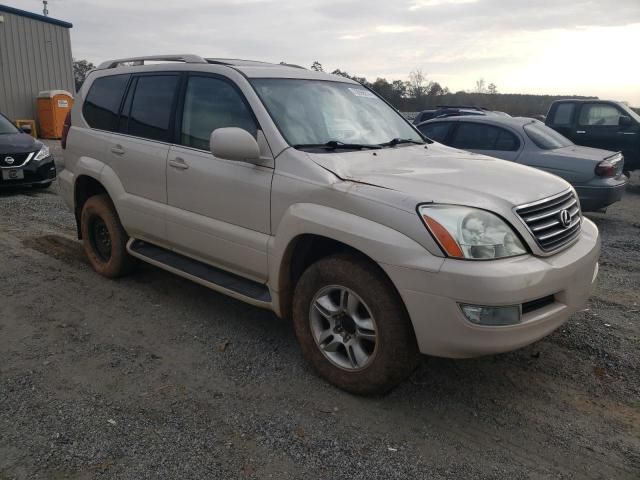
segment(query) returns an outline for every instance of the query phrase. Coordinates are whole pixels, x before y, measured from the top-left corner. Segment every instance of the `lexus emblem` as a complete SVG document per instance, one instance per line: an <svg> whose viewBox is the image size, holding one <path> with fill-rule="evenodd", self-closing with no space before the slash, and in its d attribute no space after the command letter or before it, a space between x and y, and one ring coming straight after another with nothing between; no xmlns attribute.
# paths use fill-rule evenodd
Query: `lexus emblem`
<svg viewBox="0 0 640 480"><path fill-rule="evenodd" d="M571 216L568 210L566 209L565 209L560 212L559 217L561 223L564 228L568 228L570 226L571 222Z"/></svg>
<svg viewBox="0 0 640 480"><path fill-rule="evenodd" d="M7 165L13 165L13 164L15 161L16 160L12 157L10 156L6 156L4 160Z"/></svg>

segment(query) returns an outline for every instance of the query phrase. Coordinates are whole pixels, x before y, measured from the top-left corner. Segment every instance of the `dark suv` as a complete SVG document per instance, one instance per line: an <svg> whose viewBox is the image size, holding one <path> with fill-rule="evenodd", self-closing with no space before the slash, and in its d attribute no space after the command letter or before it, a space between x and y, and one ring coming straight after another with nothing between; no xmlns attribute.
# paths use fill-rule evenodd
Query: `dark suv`
<svg viewBox="0 0 640 480"><path fill-rule="evenodd" d="M615 151L621 151L625 159L625 170L630 171L640 168L640 116L627 106L618 102L602 100L571 100L558 100L552 104L546 118L546 124L577 144L592 147Z"/></svg>
<svg viewBox="0 0 640 480"><path fill-rule="evenodd" d="M53 157L51 155L47 146L36 140L30 135L25 133L0 113L0 187L9 186L24 186L28 185L38 188L48 188L57 175Z"/></svg>

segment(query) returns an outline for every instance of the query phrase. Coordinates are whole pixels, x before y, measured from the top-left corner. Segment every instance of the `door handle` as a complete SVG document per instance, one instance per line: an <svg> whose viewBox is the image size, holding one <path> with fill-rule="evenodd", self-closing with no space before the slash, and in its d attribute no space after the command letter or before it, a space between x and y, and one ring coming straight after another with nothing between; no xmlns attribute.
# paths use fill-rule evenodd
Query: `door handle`
<svg viewBox="0 0 640 480"><path fill-rule="evenodd" d="M189 165L180 157L176 157L175 159L172 159L168 161L169 165L174 168L182 170L188 169Z"/></svg>
<svg viewBox="0 0 640 480"><path fill-rule="evenodd" d="M115 145L115 146L111 148L111 152L117 155L123 155L125 152L121 145Z"/></svg>
<svg viewBox="0 0 640 480"><path fill-rule="evenodd" d="M579 130L581 131L576 131L576 134L584 134L587 132L583 130Z"/></svg>

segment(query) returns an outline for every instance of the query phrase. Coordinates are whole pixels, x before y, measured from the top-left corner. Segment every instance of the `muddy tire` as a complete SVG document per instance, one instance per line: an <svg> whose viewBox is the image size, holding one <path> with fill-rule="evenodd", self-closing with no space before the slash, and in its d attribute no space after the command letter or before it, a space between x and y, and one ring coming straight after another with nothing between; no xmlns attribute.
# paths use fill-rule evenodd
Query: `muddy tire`
<svg viewBox="0 0 640 480"><path fill-rule="evenodd" d="M91 196L84 204L81 215L81 229L85 254L95 271L108 278L116 278L127 274L133 269L134 259L127 253L126 246L129 237L122 226L114 206L107 194Z"/></svg>
<svg viewBox="0 0 640 480"><path fill-rule="evenodd" d="M416 367L420 356L412 326L400 297L389 280L377 266L368 260L355 255L340 254L319 260L304 272L295 288L293 304L293 318L294 328L304 356L320 375L336 386L352 393L364 395L385 393L407 378Z"/></svg>

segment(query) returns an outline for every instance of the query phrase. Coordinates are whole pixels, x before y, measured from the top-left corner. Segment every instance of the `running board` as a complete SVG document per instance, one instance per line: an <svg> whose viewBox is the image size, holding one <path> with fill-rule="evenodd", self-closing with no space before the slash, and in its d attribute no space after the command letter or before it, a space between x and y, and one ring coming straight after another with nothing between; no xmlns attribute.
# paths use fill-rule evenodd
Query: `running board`
<svg viewBox="0 0 640 480"><path fill-rule="evenodd" d="M127 245L128 252L133 256L151 264L191 280L204 286L260 307L271 309L271 296L267 286L240 276L209 265L199 261L144 241L131 238Z"/></svg>

